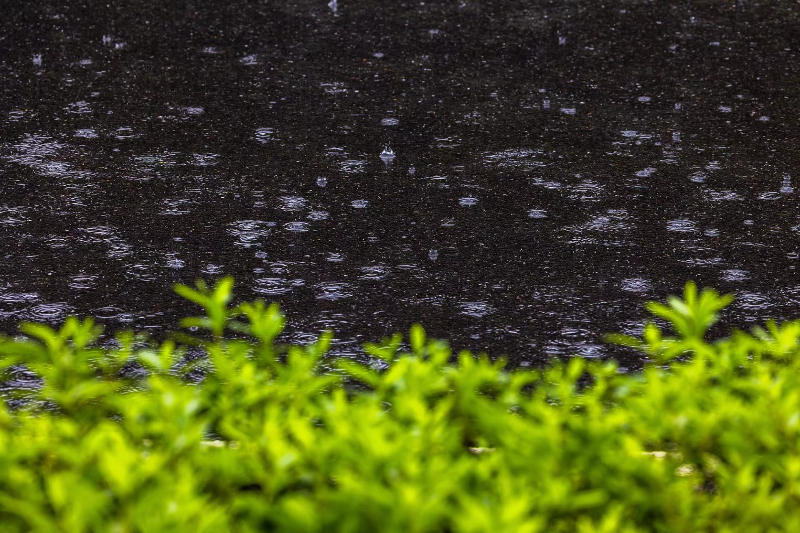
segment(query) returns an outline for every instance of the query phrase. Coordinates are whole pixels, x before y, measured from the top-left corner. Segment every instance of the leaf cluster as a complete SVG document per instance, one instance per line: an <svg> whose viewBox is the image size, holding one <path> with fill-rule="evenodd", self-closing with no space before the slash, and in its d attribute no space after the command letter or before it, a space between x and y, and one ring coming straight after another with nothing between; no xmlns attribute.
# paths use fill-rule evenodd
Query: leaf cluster
<svg viewBox="0 0 800 533"><path fill-rule="evenodd" d="M413 326L406 345L400 335L364 347L369 357L357 361L327 356L331 335L304 346L285 346L275 343L286 322L278 307L260 302L231 306L233 281L227 277L214 286L178 287L177 292L205 309L204 316L185 320L186 333L159 345L125 332L112 347L98 345L100 330L91 320L68 319L60 329L25 323L22 337L0 339L0 369L8 373L23 366L42 378L40 389L14 392L16 399L0 407L0 530L11 532L393 531L526 532L640 532L799 531L800 517L800 322L777 323L710 342L704 336L731 298L688 284L683 296L648 308L674 335L652 322L640 339L618 336L612 340L638 348L650 362L640 374L621 374L613 362L590 362L577 358L538 370L506 368L503 361L451 351L445 342L428 339L421 326ZM200 365L205 379L195 384L185 376ZM189 362L188 349L202 350L206 356ZM146 373L124 372L132 365L144 366Z"/></svg>

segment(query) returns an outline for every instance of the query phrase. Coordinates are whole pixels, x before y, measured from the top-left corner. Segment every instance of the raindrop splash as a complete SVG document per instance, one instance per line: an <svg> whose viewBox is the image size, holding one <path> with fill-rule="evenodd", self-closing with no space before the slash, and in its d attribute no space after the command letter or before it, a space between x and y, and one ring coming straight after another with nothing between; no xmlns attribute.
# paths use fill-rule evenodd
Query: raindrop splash
<svg viewBox="0 0 800 533"><path fill-rule="evenodd" d="M396 156L393 150L389 146L385 146L380 155L380 159L384 162L384 164L388 167L395 158Z"/></svg>

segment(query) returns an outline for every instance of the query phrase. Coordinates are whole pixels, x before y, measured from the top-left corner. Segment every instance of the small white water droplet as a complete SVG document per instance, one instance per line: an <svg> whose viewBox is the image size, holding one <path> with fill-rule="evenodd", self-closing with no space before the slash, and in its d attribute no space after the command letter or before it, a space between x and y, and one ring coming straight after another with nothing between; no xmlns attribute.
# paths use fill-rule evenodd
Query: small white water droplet
<svg viewBox="0 0 800 533"><path fill-rule="evenodd" d="M326 187L327 183L327 178L323 176L318 176L316 182L319 187Z"/></svg>
<svg viewBox="0 0 800 533"><path fill-rule="evenodd" d="M396 157L394 152L389 146L385 146L383 150L380 155L381 160L388 166Z"/></svg>

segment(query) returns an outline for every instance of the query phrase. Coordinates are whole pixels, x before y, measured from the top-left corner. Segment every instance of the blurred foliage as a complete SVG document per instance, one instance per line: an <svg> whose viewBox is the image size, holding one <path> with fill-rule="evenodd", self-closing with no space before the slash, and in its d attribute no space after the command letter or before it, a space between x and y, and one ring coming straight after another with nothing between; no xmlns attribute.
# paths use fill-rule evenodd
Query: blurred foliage
<svg viewBox="0 0 800 533"><path fill-rule="evenodd" d="M649 362L640 374L621 374L613 362L591 362L577 358L539 370L505 370L504 363L464 352L453 356L445 343L427 339L422 327L414 326L405 345L400 335L365 347L370 360L337 360L327 355L330 334L305 347L276 345L285 320L277 306L258 302L231 306L233 281L226 278L214 286L178 287L176 292L205 308L205 316L183 320L186 332L159 346L131 333L120 334L114 347L98 347L99 327L71 317L58 331L39 324L23 324L21 337L0 339L0 369L8 374L25 367L43 379L37 390L12 390L0 412L0 529L4 532L127 532L322 531L609 532L800 531L800 322L769 323L762 329L708 342L704 333L732 298L688 284L683 297L648 306L660 324L671 324L673 334L650 322L640 339L615 335L611 340L638 348ZM203 380L187 378L203 368ZM131 365L147 368L148 372L130 372ZM188 357L200 349L207 357Z"/></svg>

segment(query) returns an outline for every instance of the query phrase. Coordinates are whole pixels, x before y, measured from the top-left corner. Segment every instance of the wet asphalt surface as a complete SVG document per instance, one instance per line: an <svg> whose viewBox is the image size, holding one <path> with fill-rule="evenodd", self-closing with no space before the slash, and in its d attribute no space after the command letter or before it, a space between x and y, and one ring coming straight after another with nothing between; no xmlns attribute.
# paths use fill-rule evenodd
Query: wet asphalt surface
<svg viewBox="0 0 800 533"><path fill-rule="evenodd" d="M602 333L641 331L644 302L680 291L687 278L738 295L722 326L746 328L767 317L800 317L798 171L800 159L800 5L793 1L449 1L390 3L360 0L191 2L5 1L0 31L0 332L13 333L21 319L59 323L67 314L95 315L112 330L134 327L162 335L193 309L170 292L174 283L234 275L238 298L280 301L290 320L285 340L308 341L324 329L336 330L335 352L357 356L361 344L421 321L432 335L451 339L453 346L508 355L515 364L537 364L557 356L620 357L624 366L637 367L637 357L603 345Z"/></svg>

